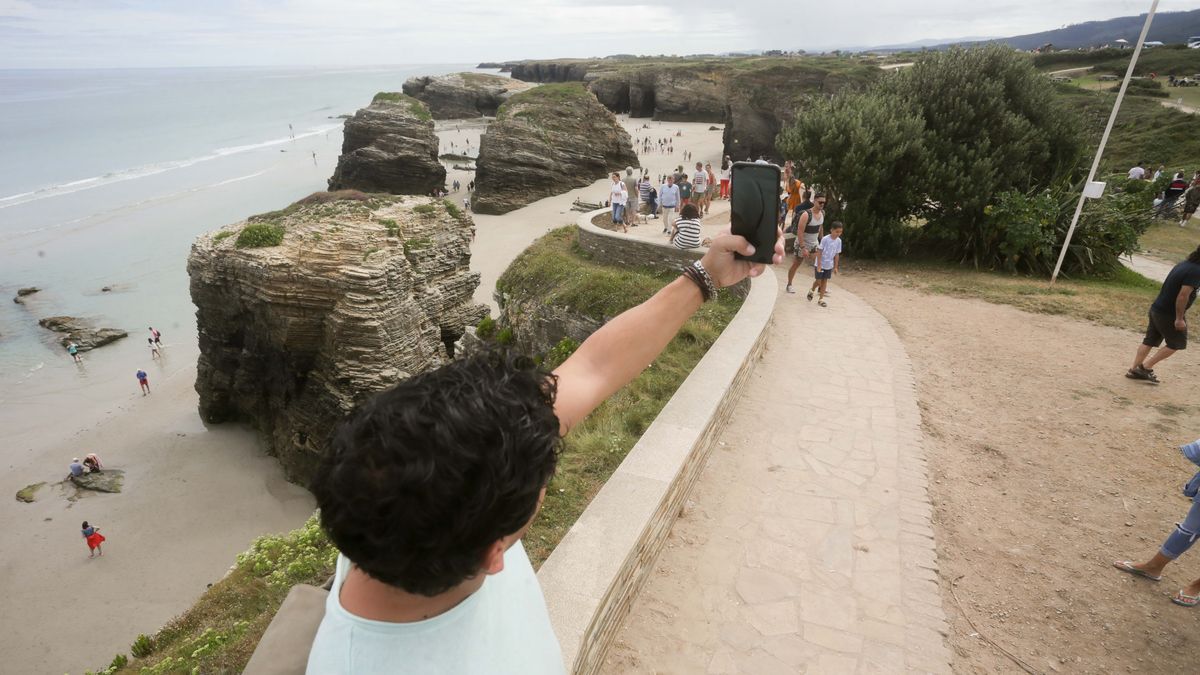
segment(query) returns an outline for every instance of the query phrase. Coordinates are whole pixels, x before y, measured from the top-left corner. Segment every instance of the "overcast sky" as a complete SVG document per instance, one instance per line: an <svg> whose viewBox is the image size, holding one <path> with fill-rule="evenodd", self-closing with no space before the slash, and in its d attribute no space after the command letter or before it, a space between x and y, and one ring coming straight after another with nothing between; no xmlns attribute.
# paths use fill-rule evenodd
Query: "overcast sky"
<svg viewBox="0 0 1200 675"><path fill-rule="evenodd" d="M244 65L336 65L474 62L484 60L606 55L615 53L666 54L712 53L748 49L803 49L811 51L976 36L997 37L1036 32L1074 23L1144 13L1150 0L841 0L782 2L775 0L677 0L673 2L554 0L87 0L0 0L0 68L36 67L217 66ZM1199 0L1161 0L1160 12L1200 8Z"/></svg>

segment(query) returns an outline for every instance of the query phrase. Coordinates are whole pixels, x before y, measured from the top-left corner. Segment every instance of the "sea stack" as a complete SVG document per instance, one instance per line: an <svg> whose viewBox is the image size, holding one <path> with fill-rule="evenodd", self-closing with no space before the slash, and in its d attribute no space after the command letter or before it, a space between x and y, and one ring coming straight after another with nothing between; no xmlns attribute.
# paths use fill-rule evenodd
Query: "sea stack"
<svg viewBox="0 0 1200 675"><path fill-rule="evenodd" d="M468 73L455 73L436 77L427 76L410 78L402 87L403 93L424 102L435 120L494 117L500 106L514 94L531 88L537 85L492 74Z"/></svg>
<svg viewBox="0 0 1200 675"><path fill-rule="evenodd" d="M610 172L638 165L629 135L610 112L580 82L539 86L512 96L501 108L481 139L475 193L471 206L477 213L502 214L546 197L589 185Z"/></svg>
<svg viewBox="0 0 1200 675"><path fill-rule="evenodd" d="M197 308L200 352L196 385L201 416L206 422L248 421L258 428L293 480L307 484L339 421L367 396L414 374L433 368L450 359L449 347L488 312L472 300L480 275L468 271L474 226L469 216L449 202L428 198L352 193L318 193L309 201L198 237L188 259L191 296Z"/></svg>
<svg viewBox="0 0 1200 675"><path fill-rule="evenodd" d="M438 139L434 132L433 118L425 104L405 94L382 92L375 96L370 106L359 111L345 122L343 148L335 172L328 182L330 190L356 189L366 192L382 192L394 194L427 194L444 187L447 172L438 160Z"/></svg>

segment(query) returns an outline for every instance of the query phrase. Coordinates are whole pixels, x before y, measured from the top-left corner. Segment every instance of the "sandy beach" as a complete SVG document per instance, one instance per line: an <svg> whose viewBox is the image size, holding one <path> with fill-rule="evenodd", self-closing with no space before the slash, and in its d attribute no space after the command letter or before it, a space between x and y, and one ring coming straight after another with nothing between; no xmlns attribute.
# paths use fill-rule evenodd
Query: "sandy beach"
<svg viewBox="0 0 1200 675"><path fill-rule="evenodd" d="M0 480L0 492L11 495L28 484L47 481L32 505L0 498L0 591L11 611L0 613L0 647L7 672L34 673L77 672L106 665L115 653L125 652L138 633L150 634L191 605L210 583L217 581L257 535L297 528L312 512L315 504L305 489L287 482L275 460L264 453L251 429L229 425L206 427L196 413L194 345L182 345L151 371L152 395L141 397L131 377L128 389L109 388L113 396L104 402L82 397L49 419L29 419L20 432L5 434L7 469ZM601 202L608 198L608 179L601 179L589 186L543 200L502 216L474 216L478 228L471 265L483 277L475 298L495 307L492 292L497 277L532 240L554 228L575 222L574 199ZM664 123L621 117L632 136L674 136L676 153L643 155L640 162L654 177L682 164L683 150L694 152L694 161L719 162L722 134L705 123ZM77 501L67 501L75 488L60 484L70 458L96 451L109 467L127 471L122 494L85 494ZM444 153L469 147L475 155L485 125L482 120L438 123ZM103 558L90 559L78 528L84 519L99 527L108 539ZM448 197L461 201L474 174L450 169L447 184L459 179L465 189ZM655 236L657 220L636 228ZM705 230L718 229L710 217Z"/></svg>

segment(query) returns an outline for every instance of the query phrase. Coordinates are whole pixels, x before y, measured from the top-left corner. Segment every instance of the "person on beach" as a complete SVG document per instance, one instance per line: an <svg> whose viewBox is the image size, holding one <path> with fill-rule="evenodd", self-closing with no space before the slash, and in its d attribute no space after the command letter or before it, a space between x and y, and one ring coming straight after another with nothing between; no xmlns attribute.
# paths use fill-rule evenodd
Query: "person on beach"
<svg viewBox="0 0 1200 675"><path fill-rule="evenodd" d="M156 345L161 346L161 332L152 327L148 328L151 338Z"/></svg>
<svg viewBox="0 0 1200 675"><path fill-rule="evenodd" d="M713 170L711 163L705 163L704 168L707 178L706 184L707 186L704 203L704 209L703 213L706 215L709 213L714 195L717 191L717 178Z"/></svg>
<svg viewBox="0 0 1200 675"><path fill-rule="evenodd" d="M670 238L671 243L677 248L685 250L699 247L701 243L701 231L700 214L696 204L686 204L681 210L680 219L675 222Z"/></svg>
<svg viewBox="0 0 1200 675"><path fill-rule="evenodd" d="M626 176L623 181L627 198L626 206L624 209L624 224L636 226L638 217L639 192L637 182L633 175L633 168L626 168Z"/></svg>
<svg viewBox="0 0 1200 675"><path fill-rule="evenodd" d="M788 272L788 278L786 289L787 293L795 293L793 283L796 272L809 255L814 255L824 235L823 226L825 218L824 208L826 201L824 194L816 194L810 209L801 212L793 219L793 225L796 230L796 237L794 245L794 260ZM808 297L811 301L811 292Z"/></svg>
<svg viewBox="0 0 1200 675"><path fill-rule="evenodd" d="M1167 537L1157 552L1145 562L1137 563L1127 560L1113 562L1114 567L1121 571L1157 582L1161 580L1163 571L1168 564L1177 559L1190 548L1200 535L1200 470L1183 487L1183 495L1192 500L1192 506L1182 522L1176 523L1175 528ZM1194 607L1200 603L1200 579L1196 579L1175 594L1171 602L1186 607ZM1184 457L1195 464L1200 465L1200 440L1179 447Z"/></svg>
<svg viewBox="0 0 1200 675"><path fill-rule="evenodd" d="M663 219L664 230L664 234L669 233L672 228L676 209L678 208L680 200L680 194L679 187L675 184L673 176L667 175L659 191L659 204Z"/></svg>
<svg viewBox="0 0 1200 675"><path fill-rule="evenodd" d="M70 479L74 477L79 477L83 476L85 472L84 465L80 462L79 458L73 458L69 466L69 473L66 479Z"/></svg>
<svg viewBox="0 0 1200 675"><path fill-rule="evenodd" d="M610 187L610 205L612 213L612 221L614 225L619 225L625 233L629 231L624 221L624 214L625 206L628 195L625 185L621 179L619 173L613 172L611 175L612 183Z"/></svg>
<svg viewBox="0 0 1200 675"><path fill-rule="evenodd" d="M696 204L702 216L704 209L704 200L708 184L708 177L701 162L695 163L695 171L692 177L692 201Z"/></svg>
<svg viewBox="0 0 1200 675"><path fill-rule="evenodd" d="M136 374L143 396L147 395L150 391L147 374L144 370L138 369Z"/></svg>
<svg viewBox="0 0 1200 675"><path fill-rule="evenodd" d="M81 530L82 536L89 547L90 553L89 558L103 555L101 544L106 540L104 536L99 533L99 529L90 525L87 521L83 521Z"/></svg>
<svg viewBox="0 0 1200 675"><path fill-rule="evenodd" d="M97 455L93 453L88 453L83 460L83 468L85 473L102 473L102 464Z"/></svg>
<svg viewBox="0 0 1200 675"><path fill-rule="evenodd" d="M1133 366L1126 372L1126 377L1158 384L1160 381L1154 372L1154 367L1160 362L1187 347L1187 329L1186 312L1194 303L1200 283L1200 246L1185 260L1176 265L1166 277L1158 295L1149 310L1149 321L1144 340L1137 350ZM1151 349L1158 348L1154 355L1150 356ZM1164 342L1166 346L1159 348Z"/></svg>
<svg viewBox="0 0 1200 675"><path fill-rule="evenodd" d="M491 675L560 675L566 671L538 582L521 541L539 511L558 462L563 436L651 364L694 312L719 289L761 273L763 266L736 259L734 253L752 254L754 249L744 238L722 234L700 259L648 300L604 324L552 373L540 369L533 359L510 352L484 350L414 376L363 401L335 433L310 486L320 512L321 525L340 553L325 611L308 656L307 673L487 673ZM776 240L773 261L782 260L782 243Z"/></svg>
<svg viewBox="0 0 1200 675"><path fill-rule="evenodd" d="M723 159L720 168L719 178L720 180L720 198L724 200L729 200L729 190L732 162L727 154Z"/></svg>
<svg viewBox="0 0 1200 675"><path fill-rule="evenodd" d="M78 349L78 345L74 342L70 342L67 346L68 353L73 359L75 363L82 363L82 359Z"/></svg>
<svg viewBox="0 0 1200 675"><path fill-rule="evenodd" d="M158 346L152 338L148 338L148 346L151 352L152 360L160 358L160 354Z"/></svg>
<svg viewBox="0 0 1200 675"><path fill-rule="evenodd" d="M818 306L826 307L827 284L829 279L839 271L840 254L842 250L842 239L843 225L839 222L834 222L831 226L830 233L823 238L818 246L815 268L815 280L807 295L807 300L812 301L815 292L819 292Z"/></svg>

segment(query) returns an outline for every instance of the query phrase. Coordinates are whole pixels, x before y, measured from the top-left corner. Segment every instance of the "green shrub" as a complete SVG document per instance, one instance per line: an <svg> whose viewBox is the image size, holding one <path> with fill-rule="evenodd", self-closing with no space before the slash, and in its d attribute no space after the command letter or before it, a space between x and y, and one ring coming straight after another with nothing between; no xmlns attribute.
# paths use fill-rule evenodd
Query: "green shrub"
<svg viewBox="0 0 1200 675"><path fill-rule="evenodd" d="M228 238L234 234L234 232L230 230L225 230L216 234L213 239L214 244L219 243L224 240Z"/></svg>
<svg viewBox="0 0 1200 675"><path fill-rule="evenodd" d="M235 242L235 247L239 249L270 247L281 245L285 231L281 225L270 223L248 223L238 236Z"/></svg>
<svg viewBox="0 0 1200 675"><path fill-rule="evenodd" d="M436 212L436 206L433 204L421 204L412 208L413 212L422 215L428 215L432 214Z"/></svg>
<svg viewBox="0 0 1200 675"><path fill-rule="evenodd" d="M515 336L510 327L504 327L496 334L496 342L501 345L508 346L512 345L515 341Z"/></svg>
<svg viewBox="0 0 1200 675"><path fill-rule="evenodd" d="M550 370L556 368L568 359L580 346L579 342L569 337L564 337L553 347L547 352L543 360L544 367Z"/></svg>
<svg viewBox="0 0 1200 675"><path fill-rule="evenodd" d="M247 565L255 575L266 579L268 583L278 588L287 588L298 583L305 583L321 575L324 570L332 569L336 559L337 551L320 527L318 519L315 514L300 528L285 535L265 535L255 540L247 551L237 556L238 566Z"/></svg>
<svg viewBox="0 0 1200 675"><path fill-rule="evenodd" d="M153 638L144 634L139 634L131 646L130 650L134 657L139 658L144 658L150 655L154 650L155 645Z"/></svg>
<svg viewBox="0 0 1200 675"><path fill-rule="evenodd" d="M1167 98L1171 95L1157 80L1145 79L1134 79L1130 81L1127 91L1127 95L1148 96L1162 98ZM1119 92L1120 84L1118 84L1105 90L1114 93Z"/></svg>
<svg viewBox="0 0 1200 675"><path fill-rule="evenodd" d="M476 326L476 335L480 338L485 340L490 339L496 334L496 321L489 316L482 319Z"/></svg>
<svg viewBox="0 0 1200 675"><path fill-rule="evenodd" d="M463 214L460 208L450 200L446 198L443 203L448 214L457 219L461 218Z"/></svg>
<svg viewBox="0 0 1200 675"><path fill-rule="evenodd" d="M394 219L381 219L377 222L384 225L390 237L395 237L399 236L400 230L399 226Z"/></svg>

